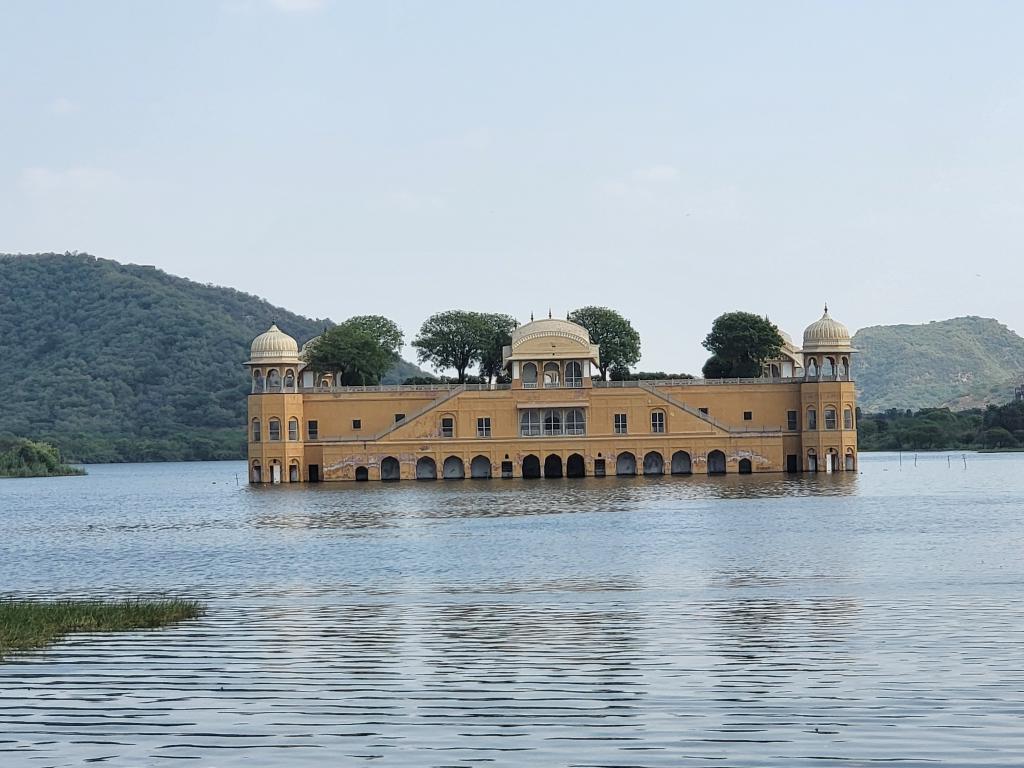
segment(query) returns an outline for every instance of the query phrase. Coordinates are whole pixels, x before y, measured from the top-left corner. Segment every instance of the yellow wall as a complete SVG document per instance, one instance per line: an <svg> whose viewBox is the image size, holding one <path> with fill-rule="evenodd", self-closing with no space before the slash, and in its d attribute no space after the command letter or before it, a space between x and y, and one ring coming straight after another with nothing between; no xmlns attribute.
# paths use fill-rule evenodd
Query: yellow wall
<svg viewBox="0 0 1024 768"><path fill-rule="evenodd" d="M489 458L496 478L507 455L516 477L521 475L523 458L533 453L543 463L548 454L560 455L564 463L573 452L584 456L587 475L593 474L594 459L604 458L609 476L615 474L615 457L627 451L637 456L638 472L645 453L660 451L668 474L672 452L685 449L692 456L694 472L707 472L706 455L714 449L726 453L728 473L738 472L740 459L749 458L754 472L785 471L787 455L799 455L800 469L806 469L808 449L823 458L831 448L840 455L839 469L844 469L847 449L852 449L856 463L856 430L842 430L842 407L855 405L853 382L830 381L685 384L655 387L653 392L637 386L591 388L586 380L584 388L514 389L451 392L404 388L398 391L355 391L249 395L249 417L261 419L262 441L249 443L250 468L257 461L263 469L261 481L270 481L269 465L280 461L283 481L287 482L289 464L298 462L301 480L309 480L309 465L317 465L322 480L354 480L357 467L366 467L370 479L380 479L380 461L389 456L399 459L402 479L413 479L418 458L433 457L439 476L447 456L462 457L468 477L472 458L481 454ZM587 415L586 436L519 437L519 405L534 407L581 407ZM651 409L662 409L666 415L666 433L651 433ZM282 441L269 442L266 427L272 416L282 419ZM613 414L627 413L629 430L625 436L613 433ZM475 430L479 416L491 419L491 438L478 438ZM837 407L837 430L825 430L825 406ZM288 441L287 422L292 416L300 420L300 440ZM812 405L818 409L818 430L806 430L806 409ZM455 436L441 437L441 417L455 419ZM695 410L705 406L716 424L685 411L683 405ZM787 414L791 409L798 412L798 430L787 432ZM306 439L310 419L318 421L319 437L314 441ZM410 417L426 409L424 413L395 427L396 412ZM743 419L744 410L753 412L750 422ZM361 421L358 431L352 425L353 418Z"/></svg>

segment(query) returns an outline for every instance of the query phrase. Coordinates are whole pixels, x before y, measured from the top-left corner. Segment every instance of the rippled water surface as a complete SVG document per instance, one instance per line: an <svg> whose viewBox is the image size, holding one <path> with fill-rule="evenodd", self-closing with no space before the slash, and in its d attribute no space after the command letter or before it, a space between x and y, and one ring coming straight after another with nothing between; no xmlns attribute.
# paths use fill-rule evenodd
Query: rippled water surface
<svg viewBox="0 0 1024 768"><path fill-rule="evenodd" d="M20 596L169 594L206 600L207 616L173 628L136 633L74 636L48 650L0 664L0 766L193 765L579 766L1024 765L1024 455L941 456L866 455L857 476L480 481L248 488L242 463L94 466L88 477L0 482L0 592Z"/></svg>

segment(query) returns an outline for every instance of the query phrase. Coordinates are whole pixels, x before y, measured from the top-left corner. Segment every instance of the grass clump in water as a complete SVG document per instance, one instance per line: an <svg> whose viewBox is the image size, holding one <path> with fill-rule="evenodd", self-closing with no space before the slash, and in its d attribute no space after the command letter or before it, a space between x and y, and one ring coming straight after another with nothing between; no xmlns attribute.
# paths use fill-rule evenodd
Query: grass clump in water
<svg viewBox="0 0 1024 768"><path fill-rule="evenodd" d="M39 648L59 640L68 634L79 632L111 632L156 628L202 615L206 609L200 602L185 600L135 600L113 601L83 600L41 601L29 600L0 600L0 661L11 654Z"/></svg>

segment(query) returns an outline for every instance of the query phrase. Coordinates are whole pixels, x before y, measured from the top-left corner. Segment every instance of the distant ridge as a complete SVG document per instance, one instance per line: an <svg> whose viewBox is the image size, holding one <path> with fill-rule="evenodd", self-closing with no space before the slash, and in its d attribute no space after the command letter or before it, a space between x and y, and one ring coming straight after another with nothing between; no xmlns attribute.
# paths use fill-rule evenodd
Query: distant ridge
<svg viewBox="0 0 1024 768"><path fill-rule="evenodd" d="M46 440L59 446L67 460L99 462L104 461L237 458L244 455L247 379L242 367L252 337L265 330L272 319L301 343L321 332L332 321L307 318L240 291L193 282L148 266L126 265L84 254L0 255L0 343L8 376L0 419L0 434ZM396 375L413 376L421 371L405 362Z"/></svg>
<svg viewBox="0 0 1024 768"><path fill-rule="evenodd" d="M927 407L946 407L960 409L1007 402L1013 395L1014 382L1024 373L1024 339L994 319L969 316L917 325L874 326L861 329L854 335L853 344L860 352L854 360L854 374L858 389L858 403L864 411L883 411L891 408L916 409Z"/></svg>

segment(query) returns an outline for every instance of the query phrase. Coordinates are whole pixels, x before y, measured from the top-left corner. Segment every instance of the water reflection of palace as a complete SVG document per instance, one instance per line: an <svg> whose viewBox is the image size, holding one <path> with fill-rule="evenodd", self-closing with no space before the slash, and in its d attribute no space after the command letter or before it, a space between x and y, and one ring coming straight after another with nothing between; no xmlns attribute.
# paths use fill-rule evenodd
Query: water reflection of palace
<svg viewBox="0 0 1024 768"><path fill-rule="evenodd" d="M560 319L541 319L516 328L503 359L511 383L494 385L339 386L330 376L306 369L297 342L274 325L252 342L249 367L253 387L248 401L250 478L253 483L433 479L564 477L619 475L706 474L856 470L855 389L851 374L852 341L845 326L831 318L826 307L824 315L805 330L801 349L787 335L781 358L768 363L761 378L605 382L593 378L601 353L582 326Z"/></svg>

